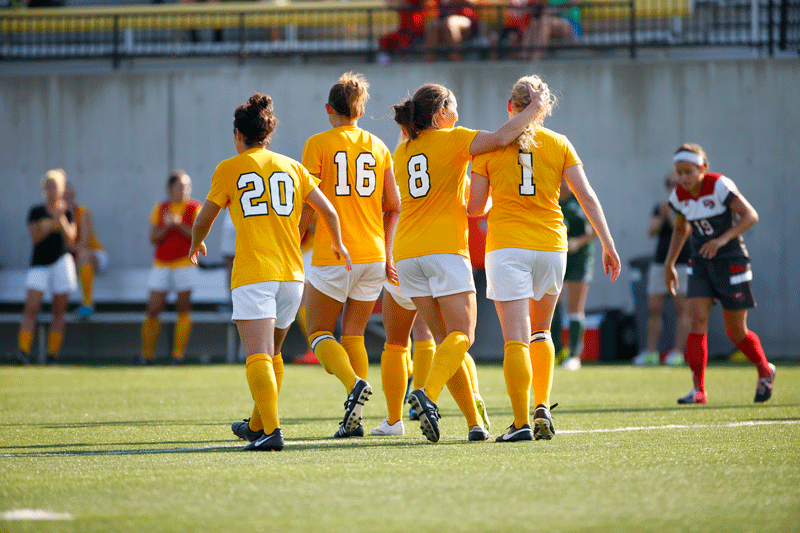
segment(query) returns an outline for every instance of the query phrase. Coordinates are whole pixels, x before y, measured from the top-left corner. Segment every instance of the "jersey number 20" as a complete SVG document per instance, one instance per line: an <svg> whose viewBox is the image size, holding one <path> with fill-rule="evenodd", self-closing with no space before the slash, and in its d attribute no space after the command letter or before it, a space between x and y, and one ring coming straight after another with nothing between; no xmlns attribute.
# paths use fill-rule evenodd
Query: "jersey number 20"
<svg viewBox="0 0 800 533"><path fill-rule="evenodd" d="M288 216L292 214L294 207L294 182L291 176L285 172L275 172L271 174L267 181L269 185L269 200L263 198L266 188L264 179L258 173L250 172L241 175L237 182L238 190L243 191L240 201L244 217L268 215L270 204L275 214L281 216Z"/></svg>

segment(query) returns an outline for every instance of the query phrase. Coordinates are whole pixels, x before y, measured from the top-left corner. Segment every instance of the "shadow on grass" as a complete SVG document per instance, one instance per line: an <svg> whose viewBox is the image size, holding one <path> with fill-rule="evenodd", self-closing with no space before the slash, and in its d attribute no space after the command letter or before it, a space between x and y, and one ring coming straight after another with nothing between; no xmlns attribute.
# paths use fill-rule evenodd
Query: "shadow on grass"
<svg viewBox="0 0 800 533"><path fill-rule="evenodd" d="M21 450L19 451L0 454L0 458L76 457L89 456L152 455L202 453L226 453L243 451L245 443L232 441L209 440L211 441L175 441L132 443L84 443L24 446L5 446L0 448L4 450ZM314 451L370 447L386 447L409 448L434 444L421 438L417 440L398 440L379 437L367 438L336 439L328 438L301 437L288 440L283 451ZM229 442L225 445L218 445L170 448L149 448L131 449L130 446L147 446L184 445L210 443L218 444L222 442ZM435 446L470 445L476 444L458 440L439 441ZM127 449L86 450L63 450L63 448L94 447L110 447L119 446Z"/></svg>

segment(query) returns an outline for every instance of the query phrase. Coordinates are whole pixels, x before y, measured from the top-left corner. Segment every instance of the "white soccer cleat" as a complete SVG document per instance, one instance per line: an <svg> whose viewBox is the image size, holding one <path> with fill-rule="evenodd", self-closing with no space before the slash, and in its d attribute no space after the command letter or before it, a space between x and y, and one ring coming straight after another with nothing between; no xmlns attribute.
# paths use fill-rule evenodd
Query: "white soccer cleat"
<svg viewBox="0 0 800 533"><path fill-rule="evenodd" d="M643 350L636 356L632 360L632 364L639 366L654 366L659 364L659 356L658 352L654 351ZM681 365L682 363L682 353L681 355Z"/></svg>
<svg viewBox="0 0 800 533"><path fill-rule="evenodd" d="M371 430L371 435L386 436L400 436L404 435L404 425L402 420L398 420L395 424L388 424L388 417L386 417L379 426Z"/></svg>
<svg viewBox="0 0 800 533"><path fill-rule="evenodd" d="M668 353L664 359L664 365L671 366L680 366L685 364L684 354L680 350L674 349Z"/></svg>
<svg viewBox="0 0 800 533"><path fill-rule="evenodd" d="M574 356L567 359L562 363L561 368L565 370L571 371L575 371L581 368L581 362L580 357Z"/></svg>

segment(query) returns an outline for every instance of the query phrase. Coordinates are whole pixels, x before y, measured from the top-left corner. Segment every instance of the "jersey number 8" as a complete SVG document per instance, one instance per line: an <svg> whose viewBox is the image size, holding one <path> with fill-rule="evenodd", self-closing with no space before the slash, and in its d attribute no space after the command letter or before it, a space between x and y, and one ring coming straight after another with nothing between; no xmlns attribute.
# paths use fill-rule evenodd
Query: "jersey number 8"
<svg viewBox="0 0 800 533"><path fill-rule="evenodd" d="M423 154L416 154L409 158L408 164L409 182L409 194L414 198L420 198L427 195L431 187L430 176L428 173L428 164L427 157Z"/></svg>
<svg viewBox="0 0 800 533"><path fill-rule="evenodd" d="M240 201L244 217L269 215L269 204L278 216L290 216L294 209L294 182L291 176L285 172L275 172L268 177L269 189L269 200L262 198L266 190L265 181L261 176L253 172L241 174L237 182L238 191L243 191Z"/></svg>

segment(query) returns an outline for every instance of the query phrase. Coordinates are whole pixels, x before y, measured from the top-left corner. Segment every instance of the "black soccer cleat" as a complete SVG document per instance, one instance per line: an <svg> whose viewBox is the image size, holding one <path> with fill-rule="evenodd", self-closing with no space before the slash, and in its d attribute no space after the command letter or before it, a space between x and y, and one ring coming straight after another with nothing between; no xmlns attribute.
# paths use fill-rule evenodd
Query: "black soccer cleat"
<svg viewBox="0 0 800 533"><path fill-rule="evenodd" d="M431 402L421 388L411 392L409 396L408 402L416 411L419 415L420 427L425 437L432 442L438 442L440 438L440 432L438 423L439 417L438 408L435 403Z"/></svg>
<svg viewBox="0 0 800 533"><path fill-rule="evenodd" d="M333 438L339 438L364 437L364 431L363 424L359 424L355 429L351 431L345 431L344 426L340 421L340 426L336 433L333 436Z"/></svg>
<svg viewBox="0 0 800 533"><path fill-rule="evenodd" d="M17 350L16 355L16 360L17 364L24 366L29 366L30 362L29 354L21 350Z"/></svg>
<svg viewBox="0 0 800 533"><path fill-rule="evenodd" d="M480 425L476 425L471 428L468 434L468 440L473 442L480 441L487 441L491 436L487 429Z"/></svg>
<svg viewBox="0 0 800 533"><path fill-rule="evenodd" d="M549 409L542 404L539 404L534 411L534 429L533 433L535 440L551 440L555 432L551 415Z"/></svg>
<svg viewBox="0 0 800 533"><path fill-rule="evenodd" d="M250 442L257 440L265 434L263 430L254 431L249 428L249 419L245 419L242 421L234 422L231 427L233 433L240 439Z"/></svg>
<svg viewBox="0 0 800 533"><path fill-rule="evenodd" d="M771 398L776 372L776 368L773 364L769 363L770 374L768 376L758 379L754 402L759 403L765 402Z"/></svg>
<svg viewBox="0 0 800 533"><path fill-rule="evenodd" d="M346 432L350 432L354 430L361 424L363 407L372 393L372 389L368 382L358 377L344 405L345 409L345 415L342 424Z"/></svg>
<svg viewBox="0 0 800 533"><path fill-rule="evenodd" d="M284 446L284 438L280 428L276 428L273 432L268 435L263 435L258 439L245 446L244 451L281 451Z"/></svg>
<svg viewBox="0 0 800 533"><path fill-rule="evenodd" d="M529 424L525 424L518 428L512 423L507 432L497 437L495 442L508 442L533 441L533 432L531 427Z"/></svg>

